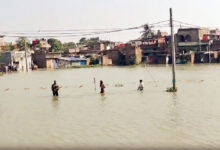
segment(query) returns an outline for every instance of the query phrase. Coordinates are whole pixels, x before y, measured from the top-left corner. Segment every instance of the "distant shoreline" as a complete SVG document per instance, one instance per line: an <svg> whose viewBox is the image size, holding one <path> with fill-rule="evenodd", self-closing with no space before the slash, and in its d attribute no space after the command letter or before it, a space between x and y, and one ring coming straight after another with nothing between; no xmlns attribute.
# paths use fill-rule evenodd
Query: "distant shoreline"
<svg viewBox="0 0 220 150"><path fill-rule="evenodd" d="M111 65L107 66L99 65L80 66L64 67L54 69L48 68L42 68L34 70L29 69L29 72L42 71L53 71L60 70L77 69L81 69L96 68L100 68L117 67L124 68L129 67L133 67L131 68L136 67L171 67L172 64L140 64L138 65ZM189 63L185 64L175 64L178 66L176 67L181 66L208 66L219 65L220 67L220 64L218 63L200 63L194 64ZM0 76L2 76L6 74L17 73L24 73L27 71L23 70L25 71L6 72L8 73L4 72L0 72Z"/></svg>

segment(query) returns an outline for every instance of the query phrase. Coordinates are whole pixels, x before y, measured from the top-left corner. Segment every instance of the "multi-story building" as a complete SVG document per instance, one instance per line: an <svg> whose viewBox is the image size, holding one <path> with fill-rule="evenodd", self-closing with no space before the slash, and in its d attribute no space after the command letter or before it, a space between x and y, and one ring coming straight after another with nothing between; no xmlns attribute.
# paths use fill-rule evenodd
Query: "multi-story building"
<svg viewBox="0 0 220 150"><path fill-rule="evenodd" d="M208 46L209 46L209 42L204 40L205 36L210 34L210 30L205 28L180 28L177 33L176 38L177 38L176 41L177 47L176 45L177 51L177 52L181 53L185 53L191 51L203 51L207 50Z"/></svg>
<svg viewBox="0 0 220 150"><path fill-rule="evenodd" d="M192 63L196 63L213 62L219 62L219 52L218 52L220 49L220 32L218 29L212 30L205 28L186 28L182 29L183 28L179 29L177 34L176 35L176 45L177 53L181 55L185 55L189 54Z"/></svg>

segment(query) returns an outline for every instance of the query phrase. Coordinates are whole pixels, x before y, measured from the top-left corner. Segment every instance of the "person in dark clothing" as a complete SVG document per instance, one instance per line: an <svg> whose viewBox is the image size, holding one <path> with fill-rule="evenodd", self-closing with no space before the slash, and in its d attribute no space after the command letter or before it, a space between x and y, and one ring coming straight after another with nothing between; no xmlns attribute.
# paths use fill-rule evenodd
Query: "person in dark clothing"
<svg viewBox="0 0 220 150"><path fill-rule="evenodd" d="M103 94L104 94L105 85L104 84L102 80L100 80L100 89L101 89L100 93Z"/></svg>
<svg viewBox="0 0 220 150"><path fill-rule="evenodd" d="M56 82L55 80L51 87L51 89L54 97L55 96L59 96L58 90L59 92L59 87Z"/></svg>

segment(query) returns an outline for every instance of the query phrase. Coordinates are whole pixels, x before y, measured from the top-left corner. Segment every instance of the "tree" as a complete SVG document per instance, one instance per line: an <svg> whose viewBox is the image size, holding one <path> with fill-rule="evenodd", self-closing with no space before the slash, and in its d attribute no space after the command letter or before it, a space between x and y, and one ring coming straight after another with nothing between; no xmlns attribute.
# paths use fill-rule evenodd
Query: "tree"
<svg viewBox="0 0 220 150"><path fill-rule="evenodd" d="M69 43L64 43L62 49L64 52L69 51L67 50L72 49L76 48L76 44L73 42L67 42Z"/></svg>
<svg viewBox="0 0 220 150"><path fill-rule="evenodd" d="M82 45L87 44L87 41L85 37L84 37L79 40L79 44Z"/></svg>
<svg viewBox="0 0 220 150"><path fill-rule="evenodd" d="M17 41L16 42L17 45L20 50L25 50L25 41L26 43L26 48L29 48L31 44L30 44L29 40L25 37L19 37Z"/></svg>
<svg viewBox="0 0 220 150"><path fill-rule="evenodd" d="M155 38L155 36L156 36L154 32L148 24L147 24L144 26L144 30L142 36L141 35L142 40L146 40Z"/></svg>
<svg viewBox="0 0 220 150"><path fill-rule="evenodd" d="M99 58L93 57L91 57L90 60L90 65L95 65L99 64Z"/></svg>
<svg viewBox="0 0 220 150"><path fill-rule="evenodd" d="M99 45L100 41L99 37L98 37L87 39L83 37L83 38L80 39L78 45L87 45L90 49L94 49L95 47L95 46Z"/></svg>
<svg viewBox="0 0 220 150"><path fill-rule="evenodd" d="M88 46L93 47L96 45L98 45L100 41L99 38L100 37L95 37L97 38L91 38L87 40L87 42Z"/></svg>
<svg viewBox="0 0 220 150"><path fill-rule="evenodd" d="M11 42L6 48L7 51L11 51L15 49L15 47Z"/></svg>
<svg viewBox="0 0 220 150"><path fill-rule="evenodd" d="M60 51L62 50L62 45L61 41L60 41L57 39L56 39L50 38L52 39L48 39L48 42L51 46L50 50L53 51L57 51L55 52Z"/></svg>

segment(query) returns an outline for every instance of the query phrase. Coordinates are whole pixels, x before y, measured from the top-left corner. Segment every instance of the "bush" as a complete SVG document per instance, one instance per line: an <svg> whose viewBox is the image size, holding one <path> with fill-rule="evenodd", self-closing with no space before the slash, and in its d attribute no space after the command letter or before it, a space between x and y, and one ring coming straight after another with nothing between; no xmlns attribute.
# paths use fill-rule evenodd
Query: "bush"
<svg viewBox="0 0 220 150"><path fill-rule="evenodd" d="M98 65L99 63L99 59L97 58L92 57L90 60L90 65Z"/></svg>

